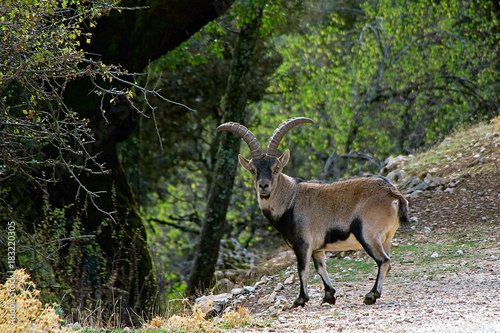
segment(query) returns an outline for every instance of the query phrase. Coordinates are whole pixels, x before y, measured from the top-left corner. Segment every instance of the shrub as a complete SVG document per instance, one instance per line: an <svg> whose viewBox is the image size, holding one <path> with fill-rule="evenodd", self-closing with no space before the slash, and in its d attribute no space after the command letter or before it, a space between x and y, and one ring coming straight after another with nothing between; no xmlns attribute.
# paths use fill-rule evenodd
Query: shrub
<svg viewBox="0 0 500 333"><path fill-rule="evenodd" d="M0 309L0 332L62 332L57 304L50 305L48 304L43 305L39 298L40 291L37 289L35 284L31 281L30 277L22 268L13 272L12 276L2 285L0 285L0 303L4 305Z"/></svg>

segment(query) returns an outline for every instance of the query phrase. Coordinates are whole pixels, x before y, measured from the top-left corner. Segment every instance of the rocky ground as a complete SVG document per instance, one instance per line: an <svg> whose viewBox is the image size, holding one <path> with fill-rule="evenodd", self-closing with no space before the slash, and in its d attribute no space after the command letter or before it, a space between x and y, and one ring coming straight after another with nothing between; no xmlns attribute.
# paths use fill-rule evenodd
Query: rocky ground
<svg viewBox="0 0 500 333"><path fill-rule="evenodd" d="M377 271L370 258L362 252L335 253L327 263L331 267L329 274L337 290L337 303L333 305L321 304L323 286L313 273L310 279L310 302L303 308L288 310L298 292L295 259L291 251L284 250L260 265L265 272L274 272L274 274L264 274L257 283L235 292L227 302L231 308L242 306L251 310L256 325L242 327L239 332L328 332L500 332L500 136L498 127L488 125L455 134L434 149L416 158L397 160L387 171L409 199L412 227L406 230L399 230L394 241L392 254L393 268L385 283L384 293L376 305L363 305L363 296L370 290Z"/></svg>

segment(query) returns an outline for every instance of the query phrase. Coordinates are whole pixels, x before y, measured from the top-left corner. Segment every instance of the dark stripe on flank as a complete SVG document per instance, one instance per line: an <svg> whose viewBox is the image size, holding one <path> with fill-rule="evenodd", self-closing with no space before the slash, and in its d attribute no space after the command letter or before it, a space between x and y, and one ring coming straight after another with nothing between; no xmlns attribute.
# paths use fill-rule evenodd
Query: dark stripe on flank
<svg viewBox="0 0 500 333"><path fill-rule="evenodd" d="M340 241L346 240L350 235L352 233L351 230L347 230L347 231L336 228L330 228L326 233L324 241L324 246Z"/></svg>
<svg viewBox="0 0 500 333"><path fill-rule="evenodd" d="M363 238L362 233L362 223L361 218L355 217L347 230L343 230L338 228L332 228L327 231L325 237L324 242L324 246L340 241L344 241L353 233L357 240L361 243L363 247L365 247Z"/></svg>

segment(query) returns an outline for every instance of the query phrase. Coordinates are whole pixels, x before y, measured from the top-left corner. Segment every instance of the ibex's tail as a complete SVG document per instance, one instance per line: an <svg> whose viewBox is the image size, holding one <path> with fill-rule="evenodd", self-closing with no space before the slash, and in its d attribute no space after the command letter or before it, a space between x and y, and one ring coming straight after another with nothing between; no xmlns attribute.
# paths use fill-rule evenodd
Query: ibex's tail
<svg viewBox="0 0 500 333"><path fill-rule="evenodd" d="M406 227L410 225L410 221L408 215L408 202L404 197L391 182L388 181L385 177L381 176L376 176L379 178L383 180L389 187L392 194L398 201L398 213L399 221L400 225L402 225Z"/></svg>
<svg viewBox="0 0 500 333"><path fill-rule="evenodd" d="M408 201L401 195L399 198L399 204L398 215L400 224L406 227L410 225L410 221L408 215Z"/></svg>

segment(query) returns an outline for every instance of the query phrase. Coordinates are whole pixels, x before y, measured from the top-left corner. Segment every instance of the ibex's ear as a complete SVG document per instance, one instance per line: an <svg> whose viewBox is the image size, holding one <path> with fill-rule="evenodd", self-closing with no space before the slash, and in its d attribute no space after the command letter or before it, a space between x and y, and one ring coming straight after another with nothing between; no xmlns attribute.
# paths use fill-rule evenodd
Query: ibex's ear
<svg viewBox="0 0 500 333"><path fill-rule="evenodd" d="M247 159L240 154L238 156L239 162L244 168L250 172L252 172L251 169L250 164L250 160Z"/></svg>
<svg viewBox="0 0 500 333"><path fill-rule="evenodd" d="M287 149L278 159L280 163L282 169L288 163L290 156L290 150Z"/></svg>

